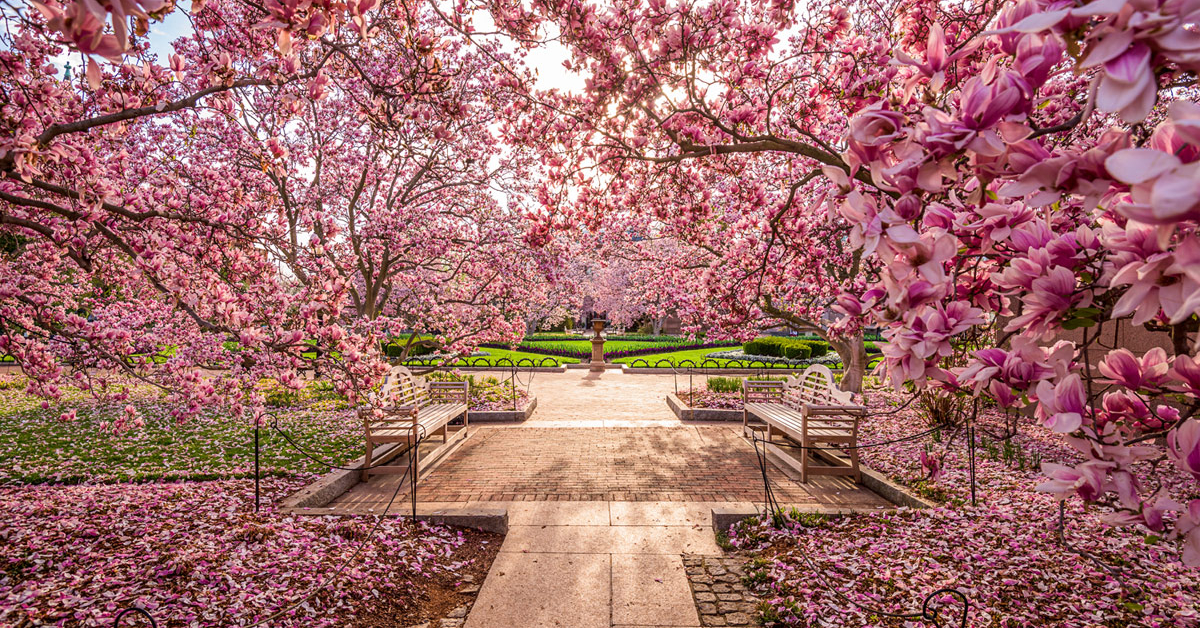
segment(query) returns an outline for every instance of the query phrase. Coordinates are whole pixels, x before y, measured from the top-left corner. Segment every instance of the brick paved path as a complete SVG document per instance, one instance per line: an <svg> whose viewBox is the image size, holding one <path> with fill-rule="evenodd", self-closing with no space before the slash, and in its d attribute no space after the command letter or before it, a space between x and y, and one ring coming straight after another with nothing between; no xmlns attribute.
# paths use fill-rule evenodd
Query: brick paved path
<svg viewBox="0 0 1200 628"><path fill-rule="evenodd" d="M753 450L734 428L723 426L682 426L674 427L606 428L487 428L476 434L419 486L418 499L433 501L708 501L760 501L763 495L761 475ZM771 474L780 498L790 503L839 505L862 501L854 484L844 478L820 478L805 485L789 480L775 469Z"/></svg>
<svg viewBox="0 0 1200 628"><path fill-rule="evenodd" d="M478 426L464 444L418 485L420 502L623 501L706 502L761 502L763 498L762 476L753 448L740 434L740 423L684 423L675 418L664 402L665 395L675 389L672 376L568 371L567 373L537 373L531 385L539 404L531 420L511 426ZM773 466L768 468L778 501L792 505L852 509L886 507L884 499L844 478L819 476L802 485ZM356 486L330 506L378 510L391 498L400 475L381 475Z"/></svg>

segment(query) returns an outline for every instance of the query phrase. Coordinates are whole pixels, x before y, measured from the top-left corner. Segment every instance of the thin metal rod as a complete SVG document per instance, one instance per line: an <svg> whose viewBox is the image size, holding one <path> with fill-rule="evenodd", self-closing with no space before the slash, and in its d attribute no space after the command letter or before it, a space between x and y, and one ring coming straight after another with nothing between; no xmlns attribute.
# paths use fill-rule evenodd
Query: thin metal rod
<svg viewBox="0 0 1200 628"><path fill-rule="evenodd" d="M972 506L977 506L976 487L976 468L975 445L975 427L973 423L968 427L969 445L970 481L971 500Z"/></svg>
<svg viewBox="0 0 1200 628"><path fill-rule="evenodd" d="M411 465L410 469L411 473L411 501L412 523L416 527L417 521L417 491L418 469L418 459L420 440L419 435L414 441L410 457L411 461Z"/></svg>
<svg viewBox="0 0 1200 628"><path fill-rule="evenodd" d="M255 492L255 513L259 512L260 506L260 422L260 418L255 417L254 442L255 453L254 456Z"/></svg>
<svg viewBox="0 0 1200 628"><path fill-rule="evenodd" d="M1065 500L1060 500L1058 505L1059 507L1058 534L1060 546L1065 546Z"/></svg>

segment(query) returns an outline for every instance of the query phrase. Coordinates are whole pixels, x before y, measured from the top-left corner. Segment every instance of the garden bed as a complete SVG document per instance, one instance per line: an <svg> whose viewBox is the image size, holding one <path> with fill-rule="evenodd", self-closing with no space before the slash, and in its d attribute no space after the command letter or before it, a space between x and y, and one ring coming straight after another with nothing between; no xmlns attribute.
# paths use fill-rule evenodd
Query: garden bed
<svg viewBox="0 0 1200 628"><path fill-rule="evenodd" d="M527 420L533 413L537 405L537 401L536 397L529 396L521 405L518 410L504 410L500 409L483 411L471 409L469 420L472 423L503 422L515 422Z"/></svg>
<svg viewBox="0 0 1200 628"><path fill-rule="evenodd" d="M292 606L313 591L316 596L269 624L275 626L407 626L469 610L476 587L464 583L481 583L500 546L501 536L474 530L411 524L401 517L285 517L268 506L254 514L252 480L222 481L131 485L8 487L0 489L0 525L6 540L0 547L0 625L17 626L51 624L111 627L115 613L134 604L148 610L161 627L236 625L260 620ZM266 479L263 484L267 504L296 488L300 479Z"/></svg>
<svg viewBox="0 0 1200 628"><path fill-rule="evenodd" d="M680 392L685 396L681 398L673 393L667 395L666 402L674 414L681 420L710 421L740 421L744 418L740 406L736 409L699 406L688 406L686 392Z"/></svg>
<svg viewBox="0 0 1200 628"><path fill-rule="evenodd" d="M1018 435L1004 441L982 436L976 449L977 505L971 506L968 457L963 434L951 434L861 449L863 462L926 499L943 504L928 510L905 510L828 518L796 513L779 528L765 524L736 526L729 532L732 545L759 557L754 577L766 602L758 611L766 625L903 626L903 621L885 619L875 611L908 612L919 610L924 596L942 587L960 589L970 600L969 626L1034 626L1196 626L1200 621L1200 570L1185 568L1179 561L1180 543L1159 538L1141 529L1107 527L1102 519L1111 509L1070 499L1065 506L1065 545L1058 543L1058 504L1052 496L1035 491L1042 478L1039 462L1073 463L1080 459L1059 437L1039 426L1023 423ZM894 392L870 391L871 415L863 422L861 444L882 442L922 432L928 427L911 407L895 412L903 401ZM987 412L980 422L981 432L1000 430L999 415ZM957 625L957 614L947 607L942 616L949 625ZM939 465L919 463L922 451ZM1182 476L1167 489L1178 493ZM925 469L939 467L933 478Z"/></svg>
<svg viewBox="0 0 1200 628"><path fill-rule="evenodd" d="M261 428L262 511L254 513L253 429L216 412L203 413L181 424L174 420L157 392L131 386L129 400L106 404L68 388L60 405L43 407L40 400L24 397L21 376L6 376L0 380L0 588L0 626L111 626L117 612L134 604L149 610L160 627L248 625L287 608L316 590L316 594L270 626L408 626L449 616L464 616L500 544L500 534L421 523L415 528L400 516L379 521L372 517L329 516L295 517L275 506L329 468L297 451L273 429ZM361 425L355 414L319 385L295 393L268 388L268 399L288 436L321 460L339 464L362 457ZM110 426L128 403L145 425L116 434Z"/></svg>

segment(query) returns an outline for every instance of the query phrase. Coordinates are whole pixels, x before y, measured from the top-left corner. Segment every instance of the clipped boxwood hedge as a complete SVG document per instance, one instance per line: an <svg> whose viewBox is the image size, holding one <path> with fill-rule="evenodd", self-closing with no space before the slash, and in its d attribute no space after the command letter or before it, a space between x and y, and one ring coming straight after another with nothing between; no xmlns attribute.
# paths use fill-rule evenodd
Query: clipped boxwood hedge
<svg viewBox="0 0 1200 628"><path fill-rule="evenodd" d="M748 355L753 355L792 359L807 359L820 357L826 355L830 349L828 343L820 340L769 336L758 338L743 344L743 352Z"/></svg>

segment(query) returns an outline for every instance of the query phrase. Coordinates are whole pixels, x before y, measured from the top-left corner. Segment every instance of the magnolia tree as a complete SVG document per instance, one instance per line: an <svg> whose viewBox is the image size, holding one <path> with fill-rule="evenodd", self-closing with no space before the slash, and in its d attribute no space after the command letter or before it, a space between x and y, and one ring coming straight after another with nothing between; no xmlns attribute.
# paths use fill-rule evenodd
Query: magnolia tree
<svg viewBox="0 0 1200 628"><path fill-rule="evenodd" d="M512 92L497 85L488 57L465 49L461 41L439 38L443 31L426 10L419 22L420 46L408 46L392 33L379 33L349 61L334 59L323 71L322 98L307 98L303 86L240 91L240 116L198 120L198 134L211 138L209 161L224 164L227 176L253 186L276 208L264 237L269 252L304 286L335 276L347 286L350 309L347 323L364 334L395 335L409 330L408 346L425 343L458 352L481 342L514 341L522 335L523 315L549 262L535 257L552 255L553 247L529 253L523 251L524 220L519 205L525 178L520 154L502 150L490 128L500 123ZM380 86L406 86L403 92L389 93ZM496 200L504 192L506 204Z"/></svg>
<svg viewBox="0 0 1200 628"><path fill-rule="evenodd" d="M0 350L15 357L30 378L30 391L54 398L64 382L111 393L109 375L120 371L171 391L182 415L207 403L232 402L236 413L255 400L253 386L262 376L298 386L298 369L311 366L312 345L340 388L353 396L382 373L377 332L399 326L456 331L459 343L472 329L507 334L495 324L527 295L518 280L495 282L518 266L507 249L486 247L518 236L511 208L500 207L485 191L494 153L454 141L449 131L463 131L471 141L487 141L484 130L463 129L480 108L498 106L478 59L442 64L462 51L443 48L423 15L426 5L370 1L346 4L192 2L191 33L176 43L168 59L157 59L147 51L146 23L176 9L170 2L98 3L81 2L4 5L0 122L0 228L4 260L0 272ZM85 56L87 71L73 80L62 80L52 62L69 52ZM531 278L539 265L524 259L520 277ZM377 327L362 322L389 318Z"/></svg>
<svg viewBox="0 0 1200 628"><path fill-rule="evenodd" d="M1073 4L1024 1L974 13L940 15L934 22L901 13L898 25L922 25L895 47L855 48L853 59L887 57L889 69L861 76L861 62L829 77L831 84L867 83L853 95L858 112L851 118L843 158L850 169L824 168L839 191L838 210L854 224L853 242L887 265L864 294L844 297L841 308L853 316L867 315L887 327L886 369L890 379L990 399L1006 410L1027 412L1068 439L1086 458L1075 468L1048 464L1045 490L1113 503L1112 521L1185 536L1184 562L1200 565L1200 499L1180 504L1146 471L1177 468L1200 483L1200 376L1195 335L1200 302L1200 108L1194 103L1196 70L1200 68L1200 5L1185 2L1101 1ZM1171 350L1154 349L1142 355L1098 343L1103 326L1158 325L1168 330ZM1078 330L1080 342L1057 340L1064 330ZM1154 464L1164 453L1151 442L1165 442L1167 465Z"/></svg>
<svg viewBox="0 0 1200 628"><path fill-rule="evenodd" d="M828 338L848 368L842 386L859 389L867 359L860 332L848 327L831 330L825 317L840 290L865 286L865 264L849 242L850 225L841 215L828 215L822 199L833 189L818 168L823 164L849 170L837 148L856 103L814 96L814 79L845 59L839 50L806 42L797 29L786 45L777 45L790 12L764 4L612 3L603 7L581 2L491 6L497 20L523 40L535 39L543 20L552 22L573 55L566 65L588 77L585 94L542 92L529 100L523 126L514 128L510 141L526 142L542 150L548 177L541 194L548 228L582 225L599 228L615 216L638 213L651 222L652 237L677 240L675 264L653 259L660 272L675 277L665 295L682 297L671 309L697 315L686 322L730 335L747 336L766 326L784 325ZM850 23L846 13L819 18L824 27L847 30Z"/></svg>
<svg viewBox="0 0 1200 628"><path fill-rule="evenodd" d="M1186 0L938 3L914 1L810 4L798 13L791 4L679 3L492 3L499 22L522 40L535 40L544 21L554 22L589 84L583 95L545 94L534 104L523 137L550 136L556 149L546 159L561 189L547 188L542 197L548 207L572 206L576 221L626 207L625 190L645 187L695 192L684 199L641 199L665 205L705 233L712 210L707 198L697 195L714 170L752 155L775 155L773 168L761 170L763 194L802 183L818 169L825 180L800 189L803 210L815 215L832 209L831 225L848 224L847 253L865 261L836 305L850 327L870 321L887 329L884 374L893 382L996 403L1005 410L1026 413L1067 438L1086 458L1076 467L1047 466L1045 490L1111 503L1116 524L1134 524L1185 538L1184 562L1200 565L1200 505L1195 484L1171 494L1153 476L1175 470L1200 483L1200 376L1195 337L1200 300L1200 107L1194 103L1200 54L1200 5ZM1141 354L1098 344L1102 327L1124 324L1167 328L1170 348ZM1079 341L1062 340L1064 330L1078 335ZM576 199L560 190L583 188Z"/></svg>

